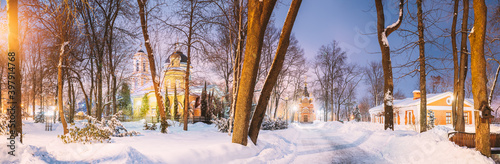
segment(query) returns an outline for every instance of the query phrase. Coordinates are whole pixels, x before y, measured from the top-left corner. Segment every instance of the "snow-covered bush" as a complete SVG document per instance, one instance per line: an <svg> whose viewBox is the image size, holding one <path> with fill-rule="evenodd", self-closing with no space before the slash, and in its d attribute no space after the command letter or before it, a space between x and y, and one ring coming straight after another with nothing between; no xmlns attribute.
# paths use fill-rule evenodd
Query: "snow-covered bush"
<svg viewBox="0 0 500 164"><path fill-rule="evenodd" d="M101 143L106 142L110 142L111 136L118 137L139 135L141 133L134 131L128 131L117 118L123 113L120 111L112 116L110 120L101 119L103 121L99 121L95 118L91 116L86 115L88 122L83 124L83 128L78 128L73 122L68 129L69 133L65 135L59 135L58 137L62 139L64 143L92 143L99 142Z"/></svg>
<svg viewBox="0 0 500 164"><path fill-rule="evenodd" d="M218 130L219 131L224 133L228 132L229 126L229 120L225 118L215 118L210 121L215 124Z"/></svg>
<svg viewBox="0 0 500 164"><path fill-rule="evenodd" d="M4 114L0 114L0 135L4 135L9 134L8 126L9 116L10 115Z"/></svg>
<svg viewBox="0 0 500 164"><path fill-rule="evenodd" d="M103 121L99 121L95 118L87 115L86 117L89 122L85 123L84 124L83 128L76 127L74 123L70 124L70 128L68 128L69 132L65 135L60 135L57 137L61 138L64 143L92 143L99 142L101 143L106 142L110 142L111 138L109 137L113 134L113 130L112 130L108 127L107 127Z"/></svg>
<svg viewBox="0 0 500 164"><path fill-rule="evenodd" d="M144 130L156 130L156 123L152 123L151 127L147 122L146 120L144 127Z"/></svg>
<svg viewBox="0 0 500 164"><path fill-rule="evenodd" d="M288 128L288 124L287 122L280 119L273 120L266 118L265 118L262 123L261 129L264 130L275 130L286 129Z"/></svg>
<svg viewBox="0 0 500 164"><path fill-rule="evenodd" d="M34 123L44 123L45 122L45 118L43 112L39 112L35 117Z"/></svg>
<svg viewBox="0 0 500 164"><path fill-rule="evenodd" d="M121 110L112 116L110 120L107 120L107 125L111 130L112 128L113 132L112 136L116 137L131 136L136 136L140 134L139 132L133 131L128 131L118 119L123 113Z"/></svg>

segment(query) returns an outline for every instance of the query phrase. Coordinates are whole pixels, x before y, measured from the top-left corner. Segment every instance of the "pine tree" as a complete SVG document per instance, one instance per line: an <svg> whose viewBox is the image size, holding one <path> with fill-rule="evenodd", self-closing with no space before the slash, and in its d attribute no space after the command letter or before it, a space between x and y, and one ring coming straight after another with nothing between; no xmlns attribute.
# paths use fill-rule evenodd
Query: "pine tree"
<svg viewBox="0 0 500 164"><path fill-rule="evenodd" d="M172 115L170 111L170 101L168 96L165 96L165 113L166 115L171 117Z"/></svg>
<svg viewBox="0 0 500 164"><path fill-rule="evenodd" d="M436 120L434 112L432 110L428 110L427 113L428 118L427 129L429 130L435 127L435 118Z"/></svg>
<svg viewBox="0 0 500 164"><path fill-rule="evenodd" d="M174 103L173 107L172 120L176 121L175 120L176 116L177 118L178 112L178 101L177 94L176 83L174 86L174 99L173 103Z"/></svg>
<svg viewBox="0 0 500 164"><path fill-rule="evenodd" d="M149 100L147 94L147 93L143 96L142 101L142 102L140 110L140 116L143 117L146 115L149 110Z"/></svg>
<svg viewBox="0 0 500 164"><path fill-rule="evenodd" d="M202 91L201 98L201 108L200 106L201 111L201 115L205 117L209 116L208 115L208 111L207 96L207 89L206 91L207 87L206 83L205 81L204 87Z"/></svg>
<svg viewBox="0 0 500 164"><path fill-rule="evenodd" d="M164 111L165 109L165 115L168 116L166 117L171 116L170 107L170 101L168 95L168 85L165 85L165 107Z"/></svg>
<svg viewBox="0 0 500 164"><path fill-rule="evenodd" d="M123 83L119 94L122 98L119 100L118 101L118 106L119 110L123 111L123 115L124 114L128 116L131 116L132 114L132 109L130 93L130 88L127 83Z"/></svg>

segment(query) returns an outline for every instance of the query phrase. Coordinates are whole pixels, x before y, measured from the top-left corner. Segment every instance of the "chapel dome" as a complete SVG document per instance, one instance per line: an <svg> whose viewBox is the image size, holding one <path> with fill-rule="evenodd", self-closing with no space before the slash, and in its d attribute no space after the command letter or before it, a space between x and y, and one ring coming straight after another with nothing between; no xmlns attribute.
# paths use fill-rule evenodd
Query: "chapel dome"
<svg viewBox="0 0 500 164"><path fill-rule="evenodd" d="M185 55L180 51L177 51L173 53L169 56L169 58L164 62L169 63L170 63L171 60L176 58L180 58L180 62L187 62L187 56Z"/></svg>

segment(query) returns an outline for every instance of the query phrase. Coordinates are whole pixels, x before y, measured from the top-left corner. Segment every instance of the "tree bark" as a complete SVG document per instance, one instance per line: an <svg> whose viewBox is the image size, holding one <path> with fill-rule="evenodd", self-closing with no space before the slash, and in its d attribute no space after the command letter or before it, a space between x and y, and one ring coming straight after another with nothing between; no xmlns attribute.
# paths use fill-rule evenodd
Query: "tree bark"
<svg viewBox="0 0 500 164"><path fill-rule="evenodd" d="M419 69L420 77L420 90L421 94L420 101L420 132L425 132L427 129L427 109L426 88L426 84L425 57L425 48L424 33L424 29L422 11L422 0L417 0L417 4L418 30L418 34L419 42L418 40L419 48L419 53L420 71Z"/></svg>
<svg viewBox="0 0 500 164"><path fill-rule="evenodd" d="M256 78L261 54L264 33L277 0L260 1L258 0L250 0L248 3L248 32L246 46L246 52L241 73L241 79L238 90L237 100L235 111L234 131L232 139L232 142L247 146L247 141L249 122Z"/></svg>
<svg viewBox="0 0 500 164"><path fill-rule="evenodd" d="M471 61L472 89L474 100L475 117L476 133L475 141L476 145L476 149L482 154L488 157L492 156L491 155L490 144L490 127L488 118L481 118L479 110L484 106L488 106L487 87L486 65L486 61L484 55L484 44L486 32L487 14L487 8L485 4L484 0L473 0L474 18L474 25L470 33L469 37L471 48Z"/></svg>
<svg viewBox="0 0 500 164"><path fill-rule="evenodd" d="M456 26L457 22L458 8L459 0L454 0L454 8L452 21L451 34L452 49L453 57L454 71L453 88L452 109L452 124L454 129L456 130L456 120L457 100L458 96L459 70L460 70L459 66L459 62L457 49L456 36Z"/></svg>
<svg viewBox="0 0 500 164"><path fill-rule="evenodd" d="M19 45L18 6L18 0L7 0L7 8L8 30L8 53L7 57L8 63L7 69L8 67L8 95L10 107L8 108L11 118L15 116L15 125L14 129L16 134L10 134L13 135L22 135L22 124L21 91L21 65L20 65L22 57L21 57L19 49ZM21 138L21 144L22 142L22 136ZM8 125L11 126L12 124Z"/></svg>
<svg viewBox="0 0 500 164"><path fill-rule="evenodd" d="M238 88L240 78L241 68L241 60L243 52L243 41L244 43L243 34L243 26L242 22L243 16L243 1L240 1L239 5L237 5L237 9L239 14L238 17L238 40L235 57L233 67L233 78L232 99L232 103L230 108L229 119L228 123L229 125L228 135L230 135L232 131L234 118L234 112L236 107Z"/></svg>
<svg viewBox="0 0 500 164"><path fill-rule="evenodd" d="M148 55L148 59L150 67L150 70L152 78L155 96L157 101L158 107L158 109L164 109L164 105L163 102L162 97L159 91L160 90L159 85L159 80L156 75L156 70L153 52L150 42L148 32L148 27L145 12L145 5L147 0L137 0L140 9L139 13L141 24L143 36L145 41L145 45ZM167 133L167 124L166 120L165 111L163 110L159 110L160 115L161 119L161 132L163 133Z"/></svg>
<svg viewBox="0 0 500 164"><path fill-rule="evenodd" d="M400 0L399 9L399 16L397 21L393 24L384 28L385 22L384 14L383 5L381 0L375 0L376 7L377 13L377 27L378 39L380 47L382 54L382 61L384 76L384 115L385 119L384 124L384 129L389 129L394 130L393 113L393 87L394 87L393 83L392 66L390 56L390 49L387 38L391 33L398 29L401 24L403 17L404 0Z"/></svg>
<svg viewBox="0 0 500 164"><path fill-rule="evenodd" d="M252 119L249 132L249 136L254 144L257 144L257 139L264 116L265 108L268 104L271 92L275 87L279 75L282 69L285 58L289 45L291 32L297 15L301 4L302 0L293 0L291 4L285 21L283 27L277 49L275 57L267 76L262 90L260 95L256 109ZM276 116L279 100L279 96L275 93L275 102L276 104L274 114L274 119Z"/></svg>
<svg viewBox="0 0 500 164"><path fill-rule="evenodd" d="M63 109L63 73L62 66L65 54L65 49L66 45L70 42L64 42L61 46L60 54L59 55L58 73L57 84L58 82L58 87L57 91L58 91L57 95L58 95L57 101L59 114L60 119L63 126L64 135L66 135L68 132L67 125Z"/></svg>
<svg viewBox="0 0 500 164"><path fill-rule="evenodd" d="M465 89L464 91L466 77L467 75L468 56L467 47L467 31L469 8L469 0L463 0L463 7L464 5L463 14L461 32L461 39L460 62L459 79L458 88L457 107L456 112L457 122L455 128L456 131L463 132L465 131L465 123L463 113L464 102L465 96Z"/></svg>

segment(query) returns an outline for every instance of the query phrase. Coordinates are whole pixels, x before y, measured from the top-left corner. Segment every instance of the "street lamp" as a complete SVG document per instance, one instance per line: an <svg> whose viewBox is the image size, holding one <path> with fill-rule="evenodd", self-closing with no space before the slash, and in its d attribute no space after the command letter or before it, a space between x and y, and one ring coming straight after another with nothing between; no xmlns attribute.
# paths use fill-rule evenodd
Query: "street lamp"
<svg viewBox="0 0 500 164"><path fill-rule="evenodd" d="M297 118L299 119L300 114L296 111L298 111L298 108L295 104L292 108L293 112L294 110L294 116L296 112L297 114ZM295 117L293 117L293 121L295 121Z"/></svg>

